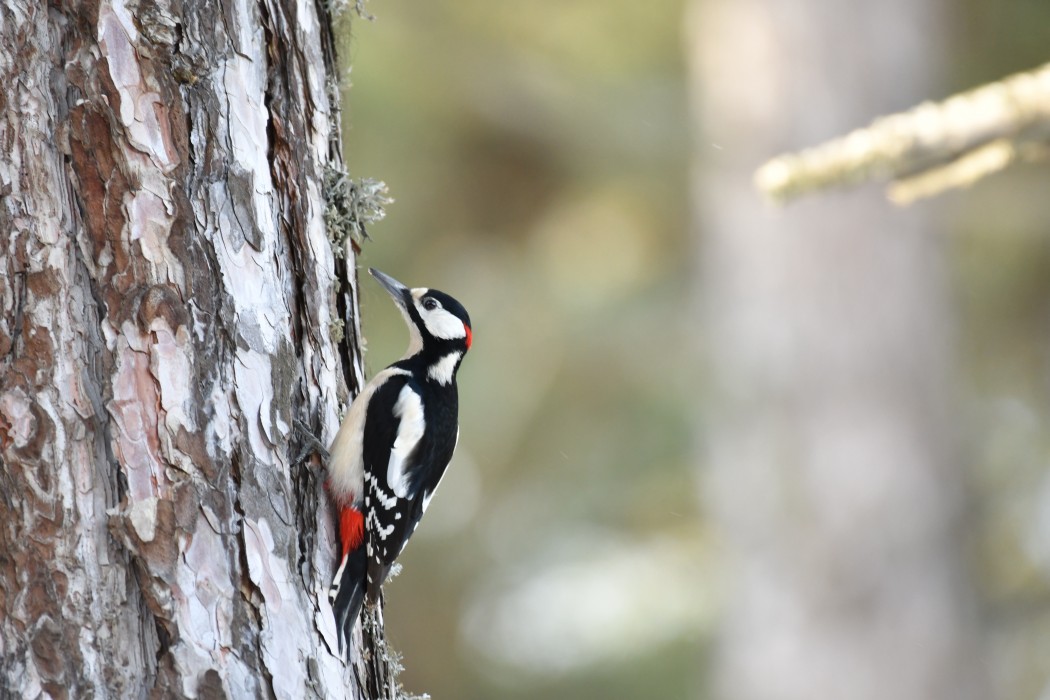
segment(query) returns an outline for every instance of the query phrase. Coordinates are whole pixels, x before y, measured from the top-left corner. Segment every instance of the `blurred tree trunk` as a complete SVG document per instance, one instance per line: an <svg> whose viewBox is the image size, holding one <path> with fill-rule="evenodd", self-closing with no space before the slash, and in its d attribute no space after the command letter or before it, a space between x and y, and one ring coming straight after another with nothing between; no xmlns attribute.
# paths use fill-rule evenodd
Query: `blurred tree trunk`
<svg viewBox="0 0 1050 700"><path fill-rule="evenodd" d="M729 572L728 606L715 659L716 696L736 700L885 700L987 698L973 593L963 558L964 469L953 453L950 383L952 359L942 260L927 211L895 211L875 192L850 192L774 210L751 185L754 168L773 154L835 135L873 116L912 104L930 92L940 14L935 0L860 1L696 0L690 10L688 33L697 131L694 192L701 261L703 332L714 386L705 411L705 493L725 542Z"/></svg>
<svg viewBox="0 0 1050 700"><path fill-rule="evenodd" d="M341 167L331 21L322 4L280 0L212 2L92 0L60 3L17 2L0 4L0 361L0 697L358 697L362 693L334 653L335 637L325 593L335 549L317 461L294 463L303 443L292 426L301 418L322 438L335 430L340 395L361 379L353 282L345 283L351 344L337 351L328 332L338 315L322 188L325 167Z"/></svg>

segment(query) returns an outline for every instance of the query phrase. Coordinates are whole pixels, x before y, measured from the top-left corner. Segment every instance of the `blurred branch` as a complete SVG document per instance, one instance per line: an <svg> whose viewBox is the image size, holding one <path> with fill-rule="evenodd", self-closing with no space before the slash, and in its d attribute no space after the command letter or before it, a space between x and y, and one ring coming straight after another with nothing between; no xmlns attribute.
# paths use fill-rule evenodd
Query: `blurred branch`
<svg viewBox="0 0 1050 700"><path fill-rule="evenodd" d="M763 165L755 174L755 185L770 198L781 203L812 191L873 180L893 179L887 196L898 205L968 185L1017 161L1045 159L1050 151L1050 63L1039 68L956 95L940 103L924 103L908 111L879 118L869 126L805 151L781 155Z"/></svg>

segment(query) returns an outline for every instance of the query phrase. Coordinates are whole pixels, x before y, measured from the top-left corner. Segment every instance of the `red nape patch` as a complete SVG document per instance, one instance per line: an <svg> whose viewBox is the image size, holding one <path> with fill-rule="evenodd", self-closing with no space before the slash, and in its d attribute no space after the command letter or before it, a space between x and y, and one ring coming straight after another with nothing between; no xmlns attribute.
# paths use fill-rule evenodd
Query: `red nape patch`
<svg viewBox="0 0 1050 700"><path fill-rule="evenodd" d="M472 332L470 326L464 323L464 327L466 335L465 343L468 350L471 346L472 342Z"/></svg>
<svg viewBox="0 0 1050 700"><path fill-rule="evenodd" d="M361 512L353 508L345 507L340 510L340 540L342 544L342 549L344 558L350 551L357 549L364 539L364 518Z"/></svg>

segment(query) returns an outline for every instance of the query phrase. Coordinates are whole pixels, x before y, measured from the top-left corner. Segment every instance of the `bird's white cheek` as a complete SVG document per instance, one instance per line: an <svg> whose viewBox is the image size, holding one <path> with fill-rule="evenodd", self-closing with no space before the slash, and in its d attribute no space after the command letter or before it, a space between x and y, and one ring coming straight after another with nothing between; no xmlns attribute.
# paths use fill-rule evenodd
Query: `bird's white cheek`
<svg viewBox="0 0 1050 700"><path fill-rule="evenodd" d="M465 338L466 334L463 322L458 318L444 309L436 309L432 311L423 311L422 317L429 333L436 338L443 339Z"/></svg>

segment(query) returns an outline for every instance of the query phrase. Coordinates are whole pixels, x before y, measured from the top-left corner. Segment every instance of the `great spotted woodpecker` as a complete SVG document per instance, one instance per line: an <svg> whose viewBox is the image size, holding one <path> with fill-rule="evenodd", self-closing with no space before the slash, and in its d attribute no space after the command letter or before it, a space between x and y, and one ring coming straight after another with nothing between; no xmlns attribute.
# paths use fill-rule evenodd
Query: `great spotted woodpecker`
<svg viewBox="0 0 1050 700"><path fill-rule="evenodd" d="M391 567L419 523L445 471L458 441L458 399L456 373L472 341L470 318L462 305L444 292L425 288L410 289L374 268L369 273L388 291L404 317L411 336L406 356L375 375L353 401L330 448L328 488L338 507L342 557L330 593L341 649L346 649L365 597L374 604Z"/></svg>

